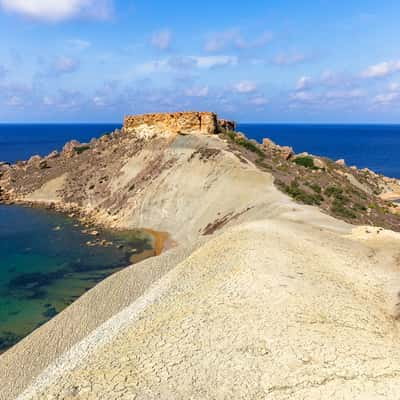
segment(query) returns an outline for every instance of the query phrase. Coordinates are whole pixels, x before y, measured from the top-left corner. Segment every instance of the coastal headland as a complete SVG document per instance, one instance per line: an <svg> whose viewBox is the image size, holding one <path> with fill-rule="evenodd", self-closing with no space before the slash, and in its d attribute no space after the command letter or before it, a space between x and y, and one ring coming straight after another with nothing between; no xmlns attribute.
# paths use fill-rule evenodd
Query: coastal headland
<svg viewBox="0 0 400 400"><path fill-rule="evenodd" d="M338 399L395 398L400 396L400 360L398 318L400 219L396 204L391 201L400 191L399 181L369 171L347 166L344 160L331 160L312 154L296 154L290 147L280 146L267 138L260 144L235 131L235 122L218 119L214 113L185 112L126 117L123 128L87 143L72 141L45 157L36 156L13 165L0 164L0 202L7 204L45 205L74 215L91 223L119 229L141 228L164 233L157 236L158 255L122 270L103 281L46 324L0 356L0 399L226 399L230 398L307 399L333 398Z"/></svg>

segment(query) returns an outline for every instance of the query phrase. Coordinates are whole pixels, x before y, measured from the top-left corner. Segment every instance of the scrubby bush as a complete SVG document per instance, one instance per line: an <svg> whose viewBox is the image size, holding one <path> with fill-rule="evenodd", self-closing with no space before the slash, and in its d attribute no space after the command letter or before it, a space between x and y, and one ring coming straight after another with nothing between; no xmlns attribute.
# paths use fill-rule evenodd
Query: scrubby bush
<svg viewBox="0 0 400 400"><path fill-rule="evenodd" d="M342 195L343 193L343 189L339 187L335 186L328 186L324 191L325 195L329 196L327 197L332 197L332 196L336 197Z"/></svg>
<svg viewBox="0 0 400 400"><path fill-rule="evenodd" d="M235 141L236 139L236 132L229 130L228 129L225 133L231 140Z"/></svg>
<svg viewBox="0 0 400 400"><path fill-rule="evenodd" d="M342 202L339 200L335 199L332 204L331 209L332 212L337 215L346 218L353 219L357 218L357 215L350 209L344 206Z"/></svg>
<svg viewBox="0 0 400 400"><path fill-rule="evenodd" d="M263 159L265 156L264 152L254 143L251 141L237 135L237 133L233 131L226 131L226 133L225 133L232 141L241 146L252 152L256 153L257 155Z"/></svg>
<svg viewBox="0 0 400 400"><path fill-rule="evenodd" d="M74 148L74 151L78 154L80 154L90 149L90 146L86 145L82 145L84 146L79 146Z"/></svg>
<svg viewBox="0 0 400 400"><path fill-rule="evenodd" d="M312 169L319 169L314 165L314 161L312 157L308 156L304 156L302 157L298 157L294 159L294 163L301 166Z"/></svg>
<svg viewBox="0 0 400 400"><path fill-rule="evenodd" d="M258 166L265 169L269 170L273 170L272 165L269 164L265 162L263 158L260 158L255 161Z"/></svg>
<svg viewBox="0 0 400 400"><path fill-rule="evenodd" d="M366 206L359 203L355 203L353 206L354 209L356 210L363 211L367 211L367 207Z"/></svg>
<svg viewBox="0 0 400 400"><path fill-rule="evenodd" d="M320 185L316 183L306 183L307 186L311 188L314 192L320 194L322 193L322 189Z"/></svg>
<svg viewBox="0 0 400 400"><path fill-rule="evenodd" d="M282 189L286 193L297 201L301 202L308 205L319 205L323 202L323 197L318 194L312 194L307 192L301 188L298 182L294 180L288 185L282 182L276 182Z"/></svg>

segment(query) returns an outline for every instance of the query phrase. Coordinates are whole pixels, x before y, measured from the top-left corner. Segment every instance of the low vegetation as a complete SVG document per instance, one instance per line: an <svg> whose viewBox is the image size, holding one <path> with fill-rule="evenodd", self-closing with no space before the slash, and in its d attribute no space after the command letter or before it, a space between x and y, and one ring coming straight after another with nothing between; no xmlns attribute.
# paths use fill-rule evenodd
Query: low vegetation
<svg viewBox="0 0 400 400"><path fill-rule="evenodd" d="M226 131L225 134L227 136L235 143L240 146L241 146L250 151L258 155L261 159L265 158L265 153L261 150L257 144L243 137L239 134L233 131Z"/></svg>
<svg viewBox="0 0 400 400"><path fill-rule="evenodd" d="M304 156L302 157L297 157L294 159L294 163L300 166L302 166L306 168L315 169L313 170L320 169L314 165L314 160L312 157L308 156Z"/></svg>
<svg viewBox="0 0 400 400"><path fill-rule="evenodd" d="M280 181L276 181L276 184L287 194L296 200L302 203L309 205L319 205L323 202L323 198L320 194L312 193L308 192L302 188L297 180L293 180L290 184L286 184Z"/></svg>
<svg viewBox="0 0 400 400"><path fill-rule="evenodd" d="M80 146L74 147L74 151L78 154L80 154L90 149L90 146L88 145L84 145Z"/></svg>
<svg viewBox="0 0 400 400"><path fill-rule="evenodd" d="M253 163L260 169L272 174L275 179L275 183L278 188L299 203L319 206L322 211L353 224L380 226L398 231L400 230L400 214L394 213L395 208L378 197L380 190L378 181L367 172L337 164L331 160L323 158L321 163L325 167L319 167L314 156L308 155L285 158L286 154L273 150L273 145L269 147L263 147L253 141L247 140L243 135L229 131L223 134L229 141L231 147L236 155ZM349 177L350 173L361 185L365 186L365 190L353 184Z"/></svg>

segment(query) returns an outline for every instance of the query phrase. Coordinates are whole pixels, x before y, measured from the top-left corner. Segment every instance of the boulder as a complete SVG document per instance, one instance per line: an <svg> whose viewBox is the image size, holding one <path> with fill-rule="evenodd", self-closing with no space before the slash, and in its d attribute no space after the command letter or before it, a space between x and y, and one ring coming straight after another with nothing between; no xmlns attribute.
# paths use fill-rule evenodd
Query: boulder
<svg viewBox="0 0 400 400"><path fill-rule="evenodd" d="M308 157L310 157L310 154L307 152L301 152L303 153L296 154L295 158Z"/></svg>
<svg viewBox="0 0 400 400"><path fill-rule="evenodd" d="M53 159L59 157L59 152L56 150L53 151L46 156L45 159Z"/></svg>
<svg viewBox="0 0 400 400"><path fill-rule="evenodd" d="M282 158L283 158L286 160L288 160L292 158L294 154L293 148L288 146L279 146L279 152Z"/></svg>
<svg viewBox="0 0 400 400"><path fill-rule="evenodd" d="M326 167L326 163L322 159L315 157L313 159L314 163L314 166L321 169L325 169Z"/></svg>
<svg viewBox="0 0 400 400"><path fill-rule="evenodd" d="M74 149L77 147L78 147L82 144L79 141L75 140L71 140L71 141L66 143L63 148L62 153L68 157L70 157L74 155L75 153Z"/></svg>
<svg viewBox="0 0 400 400"><path fill-rule="evenodd" d="M345 167L346 165L346 163L344 159L340 159L335 162L337 165Z"/></svg>
<svg viewBox="0 0 400 400"><path fill-rule="evenodd" d="M45 169L49 168L49 166L47 160L43 159L45 160L41 160L38 165L40 169Z"/></svg>
<svg viewBox="0 0 400 400"><path fill-rule="evenodd" d="M236 123L233 121L223 119L219 119L221 120L218 120L219 130L223 132L224 131L235 131L236 129Z"/></svg>
<svg viewBox="0 0 400 400"><path fill-rule="evenodd" d="M276 146L276 145L271 139L267 138L263 138L262 143L263 147L266 149L270 149Z"/></svg>
<svg viewBox="0 0 400 400"><path fill-rule="evenodd" d="M39 155L35 155L31 157L30 157L28 161L28 165L35 166L39 166L39 164L42 159Z"/></svg>

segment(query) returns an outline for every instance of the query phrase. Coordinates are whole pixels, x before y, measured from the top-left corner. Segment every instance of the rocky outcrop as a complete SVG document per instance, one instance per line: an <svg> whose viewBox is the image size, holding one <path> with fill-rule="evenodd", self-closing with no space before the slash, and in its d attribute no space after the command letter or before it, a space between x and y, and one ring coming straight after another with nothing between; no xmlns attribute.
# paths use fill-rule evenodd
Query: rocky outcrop
<svg viewBox="0 0 400 400"><path fill-rule="evenodd" d="M236 124L235 122L230 120L229 120L222 119L218 120L219 127L222 132L225 131L225 132L230 131L235 131L236 129Z"/></svg>
<svg viewBox="0 0 400 400"><path fill-rule="evenodd" d="M161 113L138 115L129 116L125 117L123 129L124 133L130 133L143 138L150 138L156 136L165 136L180 134L201 134L210 135L218 133L218 127L217 114L210 112L178 112L176 113Z"/></svg>
<svg viewBox="0 0 400 400"><path fill-rule="evenodd" d="M278 156L284 159L285 160L289 160L294 154L293 148L288 146L282 146L275 144L272 140L268 138L264 138L262 144L265 151L269 152L274 156Z"/></svg>

